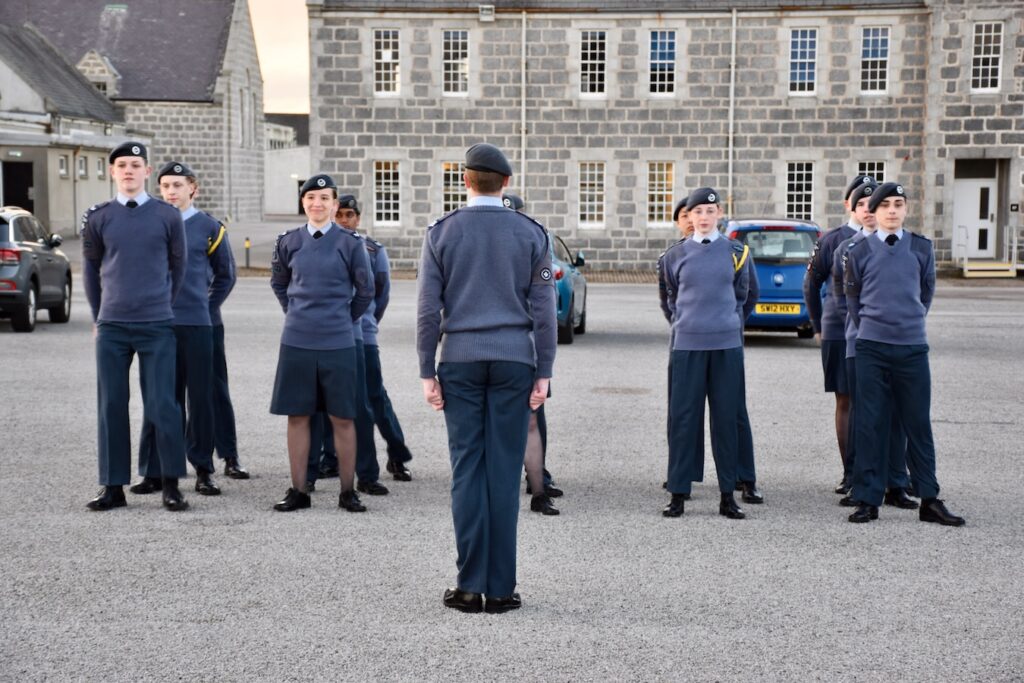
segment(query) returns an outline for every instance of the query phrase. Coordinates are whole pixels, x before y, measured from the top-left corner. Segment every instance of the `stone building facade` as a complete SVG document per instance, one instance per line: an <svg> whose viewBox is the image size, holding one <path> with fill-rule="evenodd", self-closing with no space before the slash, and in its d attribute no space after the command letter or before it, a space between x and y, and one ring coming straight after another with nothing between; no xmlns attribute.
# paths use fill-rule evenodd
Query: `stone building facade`
<svg viewBox="0 0 1024 683"><path fill-rule="evenodd" d="M856 5L816 0L731 0L711 10L697 1L633 3L556 0L496 3L308 0L311 41L311 146L314 167L336 174L339 183L358 192L367 204L363 225L388 243L398 265L414 265L425 227L461 200L458 165L467 146L484 139L504 148L517 170L511 188L525 198L528 212L587 255L590 267L605 269L648 269L675 234L670 222L673 201L698 186L712 185L727 195L730 216L802 216L827 227L843 222L842 189L861 170L904 183L915 202L908 226L933 238L942 261L971 246L957 243L957 181L995 170L988 200L994 226L987 247L1002 248L1004 225L1020 231L1020 214L1010 210L1024 195L1024 130L1023 5L1009 0L866 0ZM990 80L976 88L980 68Z"/></svg>

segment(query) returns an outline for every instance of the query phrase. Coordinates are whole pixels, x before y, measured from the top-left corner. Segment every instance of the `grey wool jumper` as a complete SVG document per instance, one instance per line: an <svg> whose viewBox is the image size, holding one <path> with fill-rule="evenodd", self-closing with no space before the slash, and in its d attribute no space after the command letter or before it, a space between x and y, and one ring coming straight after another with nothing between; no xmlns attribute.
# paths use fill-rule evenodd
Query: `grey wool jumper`
<svg viewBox="0 0 1024 683"><path fill-rule="evenodd" d="M421 378L434 378L436 373L435 358L437 346L441 342L441 362L512 361L534 366L538 378L551 378L556 346L556 310L552 267L547 234L540 224L525 215L501 206L478 205L459 209L439 219L426 231L418 275L417 347Z"/></svg>
<svg viewBox="0 0 1024 683"><path fill-rule="evenodd" d="M821 289L830 279L836 248L858 232L848 225L844 224L824 234L817 242L809 262L803 285L805 302L812 327L816 333L820 333L822 340L840 340L844 338L845 308L842 291L829 286L823 302L821 296Z"/></svg>

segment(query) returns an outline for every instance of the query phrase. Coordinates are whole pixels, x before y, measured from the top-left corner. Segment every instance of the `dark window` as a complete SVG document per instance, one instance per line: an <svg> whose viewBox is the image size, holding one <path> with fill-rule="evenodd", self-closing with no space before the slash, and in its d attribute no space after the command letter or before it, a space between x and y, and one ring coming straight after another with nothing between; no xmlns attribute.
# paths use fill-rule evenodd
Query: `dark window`
<svg viewBox="0 0 1024 683"><path fill-rule="evenodd" d="M986 187L980 188L979 207L979 218L982 220L988 220L990 213L989 209L990 199L990 188Z"/></svg>

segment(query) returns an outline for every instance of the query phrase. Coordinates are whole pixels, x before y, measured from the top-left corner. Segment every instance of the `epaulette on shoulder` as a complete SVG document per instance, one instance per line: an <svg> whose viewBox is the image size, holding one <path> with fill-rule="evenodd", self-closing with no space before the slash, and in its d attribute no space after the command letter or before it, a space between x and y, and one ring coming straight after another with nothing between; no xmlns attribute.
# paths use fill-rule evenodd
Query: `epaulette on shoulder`
<svg viewBox="0 0 1024 683"><path fill-rule="evenodd" d="M201 215L202 214L217 224L227 229L227 221L222 220L205 211L200 211Z"/></svg>
<svg viewBox="0 0 1024 683"><path fill-rule="evenodd" d="M930 244L931 240L923 235L919 234L920 233L911 232L911 237L924 242L925 243Z"/></svg>
<svg viewBox="0 0 1024 683"><path fill-rule="evenodd" d="M458 207L437 219L428 226L427 231L439 225L462 209L464 207Z"/></svg>
<svg viewBox="0 0 1024 683"><path fill-rule="evenodd" d="M690 238L683 237L667 247L659 256L659 260L668 254L672 250L687 241Z"/></svg>
<svg viewBox="0 0 1024 683"><path fill-rule="evenodd" d="M543 231L546 236L547 231L544 227L539 221L528 214L521 211L517 211L516 213L521 216L522 216L530 221Z"/></svg>
<svg viewBox="0 0 1024 683"><path fill-rule="evenodd" d="M296 232L303 228L299 227L295 227L297 228L292 228L279 233L275 241L275 246L285 237Z"/></svg>
<svg viewBox="0 0 1024 683"><path fill-rule="evenodd" d="M739 241L731 238L727 238L733 251L739 254L742 254L746 245Z"/></svg>
<svg viewBox="0 0 1024 683"><path fill-rule="evenodd" d="M368 236L364 236L366 244L368 250L375 252L383 248L383 244L376 240Z"/></svg>
<svg viewBox="0 0 1024 683"><path fill-rule="evenodd" d="M109 205L113 200L108 200L94 205L87 209L83 214L83 221L92 213L96 211Z"/></svg>
<svg viewBox="0 0 1024 683"><path fill-rule="evenodd" d="M847 253L852 253L853 251L858 249L863 250L868 248L868 244L870 237L866 236L859 240L851 240Z"/></svg>

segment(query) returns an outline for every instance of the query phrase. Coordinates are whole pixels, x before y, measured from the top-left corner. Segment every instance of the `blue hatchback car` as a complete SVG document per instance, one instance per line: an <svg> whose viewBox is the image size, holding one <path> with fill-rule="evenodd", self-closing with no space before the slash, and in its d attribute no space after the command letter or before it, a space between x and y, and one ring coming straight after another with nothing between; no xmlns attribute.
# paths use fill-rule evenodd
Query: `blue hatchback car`
<svg viewBox="0 0 1024 683"><path fill-rule="evenodd" d="M746 330L795 331L800 338L810 338L814 334L803 297L803 280L813 248L822 233L821 228L813 222L789 219L746 219L727 221L724 231L726 235L747 245L754 260L760 288L760 298L746 322Z"/></svg>
<svg viewBox="0 0 1024 683"><path fill-rule="evenodd" d="M557 340L559 344L572 344L576 334L584 334L586 330L586 309L587 287L586 279L580 270L586 264L582 252L572 254L562 239L550 233L550 239L553 273L556 287L557 305Z"/></svg>

